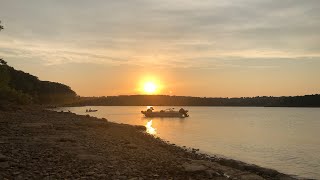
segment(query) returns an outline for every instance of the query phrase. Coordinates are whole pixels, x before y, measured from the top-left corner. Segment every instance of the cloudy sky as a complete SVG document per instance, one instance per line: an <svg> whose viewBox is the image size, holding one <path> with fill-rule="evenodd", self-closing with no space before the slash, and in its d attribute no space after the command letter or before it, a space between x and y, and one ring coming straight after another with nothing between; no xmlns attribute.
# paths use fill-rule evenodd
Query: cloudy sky
<svg viewBox="0 0 320 180"><path fill-rule="evenodd" d="M268 95L274 96L311 94L320 92L320 0L230 0L226 1L214 0L119 0L115 1L103 0L30 0L26 1L10 0L0 0L0 19L5 28L0 34L0 56L7 61L11 66L38 76L41 80L57 81L67 84L80 95L87 96L130 94L141 94L141 84L147 81L154 81L159 87L158 93L163 94L188 95L193 96L230 97Z"/></svg>

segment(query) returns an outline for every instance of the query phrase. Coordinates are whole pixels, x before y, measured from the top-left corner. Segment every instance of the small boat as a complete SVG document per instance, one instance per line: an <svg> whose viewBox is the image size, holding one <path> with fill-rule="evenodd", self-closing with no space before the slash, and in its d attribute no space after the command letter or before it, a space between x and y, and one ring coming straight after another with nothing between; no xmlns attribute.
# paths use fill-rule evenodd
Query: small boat
<svg viewBox="0 0 320 180"><path fill-rule="evenodd" d="M86 112L97 112L99 110L94 110L90 109L88 109L90 110L86 109Z"/></svg>
<svg viewBox="0 0 320 180"><path fill-rule="evenodd" d="M188 112L188 110L184 110L182 107L179 111L175 111L174 108L166 109L167 110L156 111L152 111L154 110L153 107L151 107L145 111L141 111L141 113L145 115L147 117L178 117L182 118L189 117Z"/></svg>

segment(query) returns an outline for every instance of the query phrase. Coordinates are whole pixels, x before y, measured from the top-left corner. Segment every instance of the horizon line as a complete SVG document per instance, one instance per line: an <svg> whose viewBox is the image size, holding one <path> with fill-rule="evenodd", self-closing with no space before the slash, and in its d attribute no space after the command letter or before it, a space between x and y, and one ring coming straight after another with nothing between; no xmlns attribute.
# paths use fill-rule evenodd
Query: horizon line
<svg viewBox="0 0 320 180"><path fill-rule="evenodd" d="M162 96L179 97L183 97L200 98L222 98L226 99L239 98L255 98L268 97L268 98L272 97L276 98L283 97L295 97L312 96L319 96L320 94L313 94L295 95L290 95L284 96L286 95L280 96L251 96L233 97L220 97L198 96L194 96L178 95L174 95L156 94L132 94L130 95L121 95L103 96L82 96L78 95L78 97L85 98L92 98L113 97L130 96Z"/></svg>

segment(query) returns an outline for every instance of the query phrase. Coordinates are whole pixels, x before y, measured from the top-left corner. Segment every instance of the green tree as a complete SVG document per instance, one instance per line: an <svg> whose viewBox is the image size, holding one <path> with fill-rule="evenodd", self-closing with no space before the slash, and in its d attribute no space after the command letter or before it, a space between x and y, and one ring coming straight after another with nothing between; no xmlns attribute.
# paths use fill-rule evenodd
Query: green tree
<svg viewBox="0 0 320 180"><path fill-rule="evenodd" d="M3 26L1 24L1 20L0 22L0 32L3 28Z"/></svg>
<svg viewBox="0 0 320 180"><path fill-rule="evenodd" d="M0 58L0 65L7 65L7 62ZM3 26L1 24L1 20L0 22L0 32L3 28Z"/></svg>
<svg viewBox="0 0 320 180"><path fill-rule="evenodd" d="M9 80L10 82L10 77L9 72L6 66L0 66L0 86L8 86Z"/></svg>
<svg viewBox="0 0 320 180"><path fill-rule="evenodd" d="M0 58L0 65L7 65L7 62Z"/></svg>
<svg viewBox="0 0 320 180"><path fill-rule="evenodd" d="M8 85L9 81L9 76L8 69L5 67L0 67L0 87L3 87ZM0 59L0 65L7 65L7 62L5 61L1 58ZM0 22L0 32L3 28L3 26L1 24L1 20Z"/></svg>

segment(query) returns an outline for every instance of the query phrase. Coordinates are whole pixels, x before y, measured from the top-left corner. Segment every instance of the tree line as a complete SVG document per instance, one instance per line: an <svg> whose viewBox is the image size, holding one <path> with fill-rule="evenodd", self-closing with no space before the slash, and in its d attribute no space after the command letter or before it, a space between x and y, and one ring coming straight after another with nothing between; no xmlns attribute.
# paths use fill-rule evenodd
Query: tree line
<svg viewBox="0 0 320 180"><path fill-rule="evenodd" d="M97 97L81 97L75 102L69 105L76 106L91 106L95 105L100 106L247 106L270 107L320 107L320 94L313 94L315 95L293 96L274 97L270 96L247 97L233 98L224 98L216 97L218 98L196 97L180 96L158 95L137 95L119 96Z"/></svg>
<svg viewBox="0 0 320 180"><path fill-rule="evenodd" d="M22 71L15 70L14 68L9 66L6 61L0 58L0 105L13 104L29 104L33 103L38 104L62 104L69 103L76 98L76 93L69 87L63 84L54 82L44 81L40 81L37 77ZM3 29L0 20L0 31Z"/></svg>
<svg viewBox="0 0 320 180"><path fill-rule="evenodd" d="M30 103L39 104L62 104L69 103L75 100L77 95L70 87L60 83L39 80L38 77L32 75L28 73L22 71L16 70L12 67L8 66L6 62L1 59L0 64L0 103L3 104L9 103L20 104L32 104Z"/></svg>

